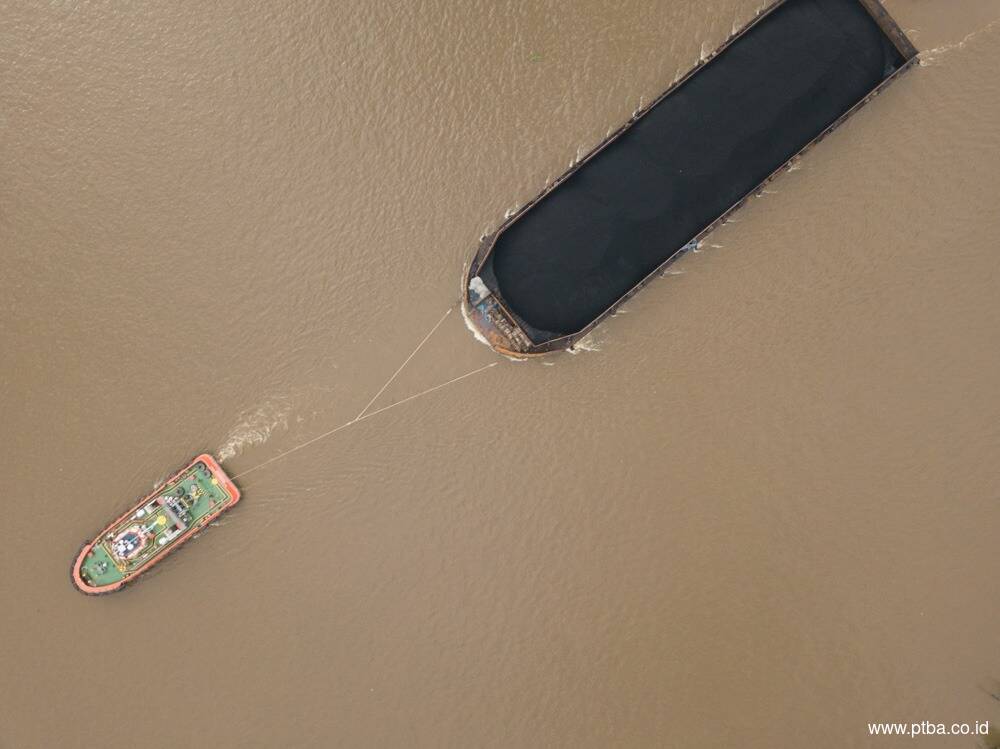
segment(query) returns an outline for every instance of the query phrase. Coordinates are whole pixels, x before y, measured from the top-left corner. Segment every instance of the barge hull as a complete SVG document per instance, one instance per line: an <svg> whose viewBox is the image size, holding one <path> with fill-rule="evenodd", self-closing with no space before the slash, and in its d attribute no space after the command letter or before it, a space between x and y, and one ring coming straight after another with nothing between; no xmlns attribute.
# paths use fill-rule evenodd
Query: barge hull
<svg viewBox="0 0 1000 749"><path fill-rule="evenodd" d="M815 143L819 142L915 63L917 51L877 0L778 0L624 125L493 232L483 238L466 275L465 303L468 317L491 346L503 354L520 357L569 348L651 280L655 278ZM718 68L706 72L705 67L739 64L745 68L756 44L758 56L771 57L771 45L786 43L782 33L796 27L782 18L796 20L802 32L801 18L825 20L834 7L867 35L869 56L884 54L884 69L866 73L875 85L861 89L859 98L849 98L836 108L838 113L805 142L799 141L768 171L762 171L726 205L704 216L689 233L679 229L672 213L665 225L661 206L638 206L654 217L646 237L635 233L635 220L627 227L613 215L602 223L579 208L593 206L595 214L616 197L615 182L623 166L613 164L617 153L632 149L631 166L648 167L635 156L636 142L655 142L678 137L677 122L686 117L698 128L699 148L711 155L718 139L721 150L735 149L730 158L739 161L752 138L780 137L779 128L749 134L754 137L732 136L725 128L739 129L739 123L698 121L699 111L664 114L664 107L678 109L692 98L683 88L697 84L710 94L726 83ZM673 162L654 150L645 152L653 179L667 179L660 185L685 197L683 190L705 190L690 173L703 165ZM630 246L617 255L622 235L648 245L661 239L669 249L656 256L656 248L642 247L629 258ZM799 40L799 54L810 56L821 31L809 26L813 39ZM845 29L831 27L823 31L848 49L856 40L845 36ZM631 190L632 199L620 212L636 211L634 204L656 199ZM588 288L587 268L596 269L598 291ZM657 130L650 139L650 125L673 125L675 129ZM717 139L705 140L703 132L718 127ZM751 82L781 88L781 79ZM692 165L687 176L670 172ZM781 112L796 103L777 103ZM577 308L566 315L559 305ZM595 235L602 244L587 245ZM769 58L762 69L778 64ZM834 61L854 65L842 56ZM785 49L795 50L795 39ZM625 272L619 267L631 263Z"/></svg>

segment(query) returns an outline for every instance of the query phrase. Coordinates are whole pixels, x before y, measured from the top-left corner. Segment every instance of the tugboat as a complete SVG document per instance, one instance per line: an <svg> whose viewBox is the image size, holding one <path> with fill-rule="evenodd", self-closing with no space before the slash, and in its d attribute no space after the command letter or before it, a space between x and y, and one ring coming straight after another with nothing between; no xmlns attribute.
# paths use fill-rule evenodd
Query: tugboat
<svg viewBox="0 0 1000 749"><path fill-rule="evenodd" d="M85 543L78 554L72 569L72 581L77 589L88 595L99 595L119 590L184 543L205 526L239 501L240 492L212 455L201 454L99 533L94 541Z"/></svg>

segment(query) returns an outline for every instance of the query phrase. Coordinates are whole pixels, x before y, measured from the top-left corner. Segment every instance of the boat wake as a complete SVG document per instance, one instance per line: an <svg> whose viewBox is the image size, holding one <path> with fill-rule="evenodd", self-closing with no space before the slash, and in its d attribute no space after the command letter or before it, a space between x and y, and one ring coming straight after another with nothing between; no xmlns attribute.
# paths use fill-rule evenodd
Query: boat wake
<svg viewBox="0 0 1000 749"><path fill-rule="evenodd" d="M481 333L470 317L464 303L459 305L465 326L473 335L475 339L484 345L490 346L489 342Z"/></svg>
<svg viewBox="0 0 1000 749"><path fill-rule="evenodd" d="M236 425L230 431L225 441L215 452L221 462L239 455L249 447L264 444L276 428L287 429L291 405L286 398L277 397L269 400L258 407L244 412Z"/></svg>
<svg viewBox="0 0 1000 749"><path fill-rule="evenodd" d="M923 66L932 66L940 63L940 59L946 54L959 49L963 49L971 42L975 40L982 35L991 32L1000 25L1000 19L996 19L985 26L968 34L959 41L943 45L919 52L920 64Z"/></svg>
<svg viewBox="0 0 1000 749"><path fill-rule="evenodd" d="M593 331L590 331L585 337L574 343L572 347L568 349L569 353L576 354L583 352L591 353L592 352L601 352L601 343L599 343Z"/></svg>

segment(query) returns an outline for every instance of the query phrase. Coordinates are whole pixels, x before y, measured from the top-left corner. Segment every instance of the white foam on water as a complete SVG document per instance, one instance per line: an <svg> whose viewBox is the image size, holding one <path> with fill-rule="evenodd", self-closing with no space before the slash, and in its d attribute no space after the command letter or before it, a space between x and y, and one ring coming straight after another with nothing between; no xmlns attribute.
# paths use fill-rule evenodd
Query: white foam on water
<svg viewBox="0 0 1000 749"><path fill-rule="evenodd" d="M946 54L956 50L965 48L968 44L980 35L990 32L1000 25L1000 19L996 19L982 28L968 34L959 41L952 43L921 51L918 54L921 66L930 66L939 64L940 58Z"/></svg>
<svg viewBox="0 0 1000 749"><path fill-rule="evenodd" d="M487 346L491 345L482 334L470 318L465 301L463 300L460 306L462 317L468 330L472 333L476 340Z"/></svg>
<svg viewBox="0 0 1000 749"><path fill-rule="evenodd" d="M217 455L220 461L225 461L242 453L246 448L265 443L276 428L287 429L291 406L286 397L274 397L255 408L242 413L237 423L230 431L224 443L217 449Z"/></svg>
<svg viewBox="0 0 1000 749"><path fill-rule="evenodd" d="M573 355L583 352L597 352L601 351L600 345L599 345L593 332L591 332L575 343L567 350Z"/></svg>

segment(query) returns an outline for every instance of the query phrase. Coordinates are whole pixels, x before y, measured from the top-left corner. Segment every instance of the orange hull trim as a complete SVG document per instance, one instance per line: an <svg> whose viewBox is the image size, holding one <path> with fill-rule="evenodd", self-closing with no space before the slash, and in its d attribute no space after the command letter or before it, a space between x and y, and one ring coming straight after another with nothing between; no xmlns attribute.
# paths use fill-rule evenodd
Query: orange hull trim
<svg viewBox="0 0 1000 749"><path fill-rule="evenodd" d="M206 453L198 456L168 478L155 489L140 500L96 535L96 541L89 541L85 543L76 557L71 574L73 583L78 590L89 595L99 595L116 591L121 589L185 543L195 534L238 502L242 494L212 455ZM161 487L173 481L198 462L203 462L231 496L231 501L212 514L203 517L166 550L152 559L149 563L131 573L118 582L102 586L91 586L82 579L81 570L84 560L101 538L124 519L150 501L159 491Z"/></svg>

